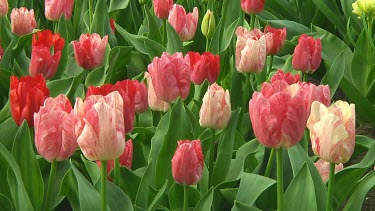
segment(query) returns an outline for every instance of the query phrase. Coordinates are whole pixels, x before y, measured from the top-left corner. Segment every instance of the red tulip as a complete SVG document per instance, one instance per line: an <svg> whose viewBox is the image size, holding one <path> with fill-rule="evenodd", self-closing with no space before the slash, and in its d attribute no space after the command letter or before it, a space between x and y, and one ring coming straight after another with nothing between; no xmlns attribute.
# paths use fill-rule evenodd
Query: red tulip
<svg viewBox="0 0 375 211"><path fill-rule="evenodd" d="M169 12L173 5L173 0L154 0L154 10L156 17L158 17L160 19L167 19L169 14Z"/></svg>
<svg viewBox="0 0 375 211"><path fill-rule="evenodd" d="M110 21L111 31L112 29L113 34L115 34L115 20L111 18Z"/></svg>
<svg viewBox="0 0 375 211"><path fill-rule="evenodd" d="M107 34L102 40L100 36L100 35L95 33L90 35L89 33L85 34L81 34L79 42L74 40L72 43L76 61L82 68L87 69L92 69L99 66L103 64L104 56L106 48L108 42L108 38Z"/></svg>
<svg viewBox="0 0 375 211"><path fill-rule="evenodd" d="M294 75L289 72L288 73L284 73L282 70L278 70L272 77L271 79L271 83L273 83L278 80L282 80L287 82L288 84L289 85L293 85L291 84L298 83L300 80L300 75L298 74Z"/></svg>
<svg viewBox="0 0 375 211"><path fill-rule="evenodd" d="M52 31L48 30L43 30L33 35L31 60L30 62L29 71L31 76L35 76L41 74L47 79L51 79L55 74L58 68L61 56L62 50L64 47L64 39L58 34L52 34ZM53 45L53 49L54 55L51 55L51 49Z"/></svg>
<svg viewBox="0 0 375 211"><path fill-rule="evenodd" d="M147 81L148 87L148 100L149 106L152 110L157 111L167 112L170 108L170 107L169 103L164 101L160 99L156 96L152 81L150 74L147 72L145 72L145 77Z"/></svg>
<svg viewBox="0 0 375 211"><path fill-rule="evenodd" d="M0 62L2 59L2 57L4 53L4 50L0 44Z"/></svg>
<svg viewBox="0 0 375 211"><path fill-rule="evenodd" d="M237 38L236 47L236 66L238 70L243 73L249 72L253 72L260 73L263 69L265 63L266 57L266 38L260 30L256 28L249 32L244 28L240 26L236 31Z"/></svg>
<svg viewBox="0 0 375 211"><path fill-rule="evenodd" d="M198 10L195 6L192 13L190 13L186 14L184 7L176 4L174 4L172 9L171 10L169 15L168 20L171 25L175 30L179 36L182 41L187 41L191 40L194 36L197 28L198 20Z"/></svg>
<svg viewBox="0 0 375 211"><path fill-rule="evenodd" d="M41 75L37 75L36 77L24 76L19 79L15 76L11 76L10 81L10 101L11 113L15 122L19 127L25 119L27 121L29 126L32 127L34 124L33 115L34 117L34 112L38 112L40 108L43 104L46 98L49 97L49 90L46 85L45 78Z"/></svg>
<svg viewBox="0 0 375 211"><path fill-rule="evenodd" d="M300 36L298 40L298 44L295 49L294 52L292 61L292 65L294 69L299 70L303 72L309 73L313 73L320 66L321 58L321 53L322 49L321 42L320 38L316 39L316 40L312 37L305 34L304 34Z"/></svg>
<svg viewBox="0 0 375 211"><path fill-rule="evenodd" d="M132 80L132 82L136 90L134 98L135 98L135 112L138 114L145 112L148 108L148 103L147 88L145 83L141 83L137 80Z"/></svg>
<svg viewBox="0 0 375 211"><path fill-rule="evenodd" d="M203 173L204 162L204 158L202 152L200 140L196 140L190 141L186 140L182 140L178 142L178 146L174 155L172 159L172 175L175 181L180 184L185 185L192 185L198 183L202 177Z"/></svg>
<svg viewBox="0 0 375 211"><path fill-rule="evenodd" d="M151 75L152 81L156 96L161 100L169 102L173 102L179 97L184 100L189 95L190 87L190 83L191 67L189 55L183 57L182 53L178 52L172 55L171 55L166 52L164 52L160 58L156 57L154 58L152 63L148 65L148 71Z"/></svg>
<svg viewBox="0 0 375 211"><path fill-rule="evenodd" d="M125 135L123 115L123 101L119 92L115 91L106 96L96 95L92 95L86 98L84 102L78 97L74 108L75 118L75 133L77 138L77 142L86 158L90 160L113 160L121 156L124 150L125 144Z"/></svg>
<svg viewBox="0 0 375 211"><path fill-rule="evenodd" d="M22 7L20 8L14 8L11 13L10 18L11 16L11 22L12 32L20 36L31 33L35 28L36 28L37 24L35 20L34 11L32 8L29 12L26 7Z"/></svg>
<svg viewBox="0 0 375 211"><path fill-rule="evenodd" d="M248 14L257 14L262 12L264 8L265 2L265 0L241 0L241 6L243 11Z"/></svg>
<svg viewBox="0 0 375 211"><path fill-rule="evenodd" d="M7 15L8 11L8 1L6 0L0 0L0 17L5 16Z"/></svg>
<svg viewBox="0 0 375 211"><path fill-rule="evenodd" d="M325 182L329 179L330 167L330 163L325 161L321 159L318 160L318 161L314 163L323 181L324 182ZM333 172L337 173L337 172L342 170L343 168L343 164L341 163L336 165L335 166L335 171Z"/></svg>
<svg viewBox="0 0 375 211"><path fill-rule="evenodd" d="M206 52L201 55L199 53L195 52L188 52L190 59L192 70L191 77L191 81L195 84L199 85L203 83L206 78L212 85L215 81L216 81L219 75L220 71L220 56L218 55L214 55L210 52Z"/></svg>
<svg viewBox="0 0 375 211"><path fill-rule="evenodd" d="M74 0L45 0L45 13L46 19L53 21L57 21L59 20L61 15L63 14L65 18L65 20L69 20L71 17L73 8Z"/></svg>
<svg viewBox="0 0 375 211"><path fill-rule="evenodd" d="M268 25L264 28L264 32L266 37L267 55L274 55L278 53L283 47L285 42L286 36L286 28L278 29L273 28Z"/></svg>
<svg viewBox="0 0 375 211"><path fill-rule="evenodd" d="M34 114L35 138L35 142L36 148L40 155L50 162L54 160L59 161L65 160L71 156L75 152L77 145L76 137L74 131L74 114L72 111L72 106L68 98L64 95L60 95L55 98L48 97L45 101L43 106L41 106L39 112Z"/></svg>

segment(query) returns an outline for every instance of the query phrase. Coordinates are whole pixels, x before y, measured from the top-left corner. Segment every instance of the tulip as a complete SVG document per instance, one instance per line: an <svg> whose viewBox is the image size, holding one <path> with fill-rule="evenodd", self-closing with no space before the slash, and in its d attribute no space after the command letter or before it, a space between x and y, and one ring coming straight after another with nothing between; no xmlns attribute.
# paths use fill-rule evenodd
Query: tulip
<svg viewBox="0 0 375 211"><path fill-rule="evenodd" d="M311 107L311 113L306 125L310 131L310 136L314 153L322 159L331 163L346 163L350 158L354 150L355 142L355 105L346 103L348 102L337 101L328 108L323 104L314 100Z"/></svg>
<svg viewBox="0 0 375 211"><path fill-rule="evenodd" d="M286 28L278 29L273 28L267 25L264 30L265 32L264 31L266 38L266 49L267 55L276 55L283 47L285 42L286 36Z"/></svg>
<svg viewBox="0 0 375 211"><path fill-rule="evenodd" d="M353 13L360 17L361 17L362 13L371 17L374 17L375 15L375 2L372 0L358 0L352 4L353 9Z"/></svg>
<svg viewBox="0 0 375 211"><path fill-rule="evenodd" d="M300 76L299 74L293 75L292 73L288 72L289 73L285 73L281 70L279 70L272 76L271 81L271 83L273 83L278 80L282 80L287 82L288 84L289 85L293 85L291 84L298 83L300 80Z"/></svg>
<svg viewBox="0 0 375 211"><path fill-rule="evenodd" d="M264 8L265 2L265 0L241 0L241 7L244 12L248 14L257 14L262 12Z"/></svg>
<svg viewBox="0 0 375 211"><path fill-rule="evenodd" d="M174 155L172 159L172 175L175 181L180 184L185 185L190 185L197 184L201 179L203 174L204 160L200 140L196 140L190 141L186 140L182 140L178 142L178 146Z"/></svg>
<svg viewBox="0 0 375 211"><path fill-rule="evenodd" d="M140 83L140 82L136 80L132 80L132 82L136 90L134 98L135 108L135 112L138 114L145 112L148 108L148 103L147 88L145 83Z"/></svg>
<svg viewBox="0 0 375 211"><path fill-rule="evenodd" d="M249 72L253 72L260 73L263 69L265 63L266 57L266 37L262 34L260 30L256 28L249 32L244 28L240 26L236 31L237 38L236 47L236 64L237 70L243 73Z"/></svg>
<svg viewBox="0 0 375 211"><path fill-rule="evenodd" d="M0 17L5 16L7 15L8 11L8 1L6 0L0 0Z"/></svg>
<svg viewBox="0 0 375 211"><path fill-rule="evenodd" d="M2 57L4 53L4 50L0 44L0 62L2 59Z"/></svg>
<svg viewBox="0 0 375 211"><path fill-rule="evenodd" d="M191 40L194 36L197 28L198 18L198 10L195 6L192 13L190 13L186 14L184 7L176 4L174 4L172 8L168 17L168 20L171 25L175 30L179 36L182 41L187 41Z"/></svg>
<svg viewBox="0 0 375 211"><path fill-rule="evenodd" d="M35 139L35 143L38 153L48 161L51 162L55 160L58 161L63 161L70 157L75 151L77 146L76 137L74 133L74 114L72 111L72 106L68 98L62 94L55 98L50 97L45 100L44 105L40 109L38 113L34 113Z"/></svg>
<svg viewBox="0 0 375 211"><path fill-rule="evenodd" d="M215 18L213 12L212 12L209 10L208 9L203 19L201 27L202 33L207 39L211 38L214 35L216 23L215 25Z"/></svg>
<svg viewBox="0 0 375 211"><path fill-rule="evenodd" d="M149 106L152 110L157 111L167 112L170 108L170 107L169 103L164 101L160 99L156 96L155 91L153 86L151 77L149 73L147 72L145 72L145 77L147 81L148 87L148 102Z"/></svg>
<svg viewBox="0 0 375 211"><path fill-rule="evenodd" d="M306 103L305 107L306 105L309 114L310 116L310 111L312 102L317 101L325 105L325 106L329 106L331 102L330 99L330 90L328 85L321 85L317 86L311 83L306 83L303 85L304 93L304 102Z"/></svg>
<svg viewBox="0 0 375 211"><path fill-rule="evenodd" d="M325 161L321 159L318 160L318 161L314 163L324 183L325 182L328 180L329 176L330 167L330 163ZM343 168L343 164L341 163L336 165L335 166L335 173L342 170Z"/></svg>
<svg viewBox="0 0 375 211"><path fill-rule="evenodd" d="M104 39L101 39L100 35L95 33L91 34L91 36L88 32L87 34L82 34L80 37L79 42L77 41L73 41L72 43L76 61L82 68L87 69L92 69L99 66L103 64L104 56L106 48L108 41L108 37L107 35L102 38Z"/></svg>
<svg viewBox="0 0 375 211"><path fill-rule="evenodd" d="M314 38L305 34L304 34L300 36L298 40L298 44L295 49L294 52L292 61L292 65L294 69L299 70L306 73L313 73L320 66L321 58L321 54L322 48L320 38L314 40Z"/></svg>
<svg viewBox="0 0 375 211"><path fill-rule="evenodd" d="M58 68L61 56L62 50L64 47L64 39L58 34L52 34L52 31L48 30L43 30L33 35L32 44L32 50L31 59L30 63L29 70L31 76L35 76L41 74L47 79L51 79L55 74ZM51 49L53 45L53 49L54 55L51 55Z"/></svg>
<svg viewBox="0 0 375 211"><path fill-rule="evenodd" d="M20 36L31 33L35 28L36 28L37 24L35 20L34 11L32 8L29 12L26 7L22 7L20 8L14 8L12 11L10 16L11 20L11 24L12 32Z"/></svg>
<svg viewBox="0 0 375 211"><path fill-rule="evenodd" d="M191 67L189 55L183 57L182 53L178 52L172 55L171 55L166 52L164 52L161 57L155 57L152 63L148 65L148 71L151 75L152 81L156 96L160 99L171 103L175 101L179 96L182 100L186 99L189 94L190 88L190 83Z"/></svg>
<svg viewBox="0 0 375 211"><path fill-rule="evenodd" d="M173 0L154 0L154 10L156 17L158 17L160 19L167 19L171 8L172 8L173 4Z"/></svg>
<svg viewBox="0 0 375 211"><path fill-rule="evenodd" d="M34 116L34 112L38 112L40 108L43 104L45 100L50 94L49 90L46 85L45 78L41 75L37 75L36 77L24 76L19 79L15 76L11 76L10 81L10 103L11 113L14 120L19 127L25 119L29 126L33 128L34 122L33 118Z"/></svg>
<svg viewBox="0 0 375 211"><path fill-rule="evenodd" d="M74 0L45 0L45 13L46 19L53 21L58 21L63 13L63 16L64 14L65 20L69 20L71 17L73 8Z"/></svg>
<svg viewBox="0 0 375 211"><path fill-rule="evenodd" d="M113 160L121 156L124 150L125 144L125 135L123 115L122 113L123 109L123 101L119 92L115 91L106 96L94 95L87 97L84 102L78 97L74 108L76 117L75 120L75 131L77 138L77 142L86 158L93 161L96 160Z"/></svg>
<svg viewBox="0 0 375 211"><path fill-rule="evenodd" d="M208 89L203 98L203 103L201 107L199 115L200 117L199 122L202 127L212 128L220 130L225 128L230 120L231 114L231 108L229 92L228 90L225 91L224 89L215 83L208 87Z"/></svg>
<svg viewBox="0 0 375 211"><path fill-rule="evenodd" d="M115 20L111 18L110 21L110 26L113 33L114 35L116 31L115 28Z"/></svg>
<svg viewBox="0 0 375 211"><path fill-rule="evenodd" d="M119 162L121 166L125 166L130 169L132 168L133 147L133 146L131 138L130 140L129 140L125 143L125 147L123 152L121 156L119 158ZM107 174L111 173L110 172L114 167L114 160L108 160L107 163ZM102 161L98 160L96 162L99 167L101 167L101 162ZM111 181L112 181L109 177L108 179Z"/></svg>
<svg viewBox="0 0 375 211"><path fill-rule="evenodd" d="M210 52L206 52L201 55L199 53L195 52L188 52L190 59L192 69L191 76L191 81L195 84L199 85L203 83L206 78L211 84L212 84L216 81L219 75L220 71L220 56L218 55L214 55Z"/></svg>

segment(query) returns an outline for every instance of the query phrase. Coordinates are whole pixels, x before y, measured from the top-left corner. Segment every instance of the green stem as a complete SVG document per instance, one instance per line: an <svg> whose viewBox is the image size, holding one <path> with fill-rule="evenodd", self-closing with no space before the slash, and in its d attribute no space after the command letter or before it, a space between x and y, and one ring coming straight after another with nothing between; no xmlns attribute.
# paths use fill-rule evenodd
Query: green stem
<svg viewBox="0 0 375 211"><path fill-rule="evenodd" d="M139 114L136 114L135 117L135 122L137 127L141 126L140 125L140 124L139 120L140 122L139 118Z"/></svg>
<svg viewBox="0 0 375 211"><path fill-rule="evenodd" d="M243 104L242 108L244 113L246 112L246 108L248 103L249 96L247 95L249 95L250 83L250 73L244 73L245 75L245 86L244 95Z"/></svg>
<svg viewBox="0 0 375 211"><path fill-rule="evenodd" d="M187 211L188 209L188 186L184 185L184 200L183 211Z"/></svg>
<svg viewBox="0 0 375 211"><path fill-rule="evenodd" d="M302 80L303 82L307 82L307 74L309 73L302 72Z"/></svg>
<svg viewBox="0 0 375 211"><path fill-rule="evenodd" d="M107 176L107 161L105 160L101 160L101 211L106 211L107 205L107 192L106 188Z"/></svg>
<svg viewBox="0 0 375 211"><path fill-rule="evenodd" d="M250 22L251 20L250 25L250 30L254 29L255 21L256 16L253 14L251 14L251 18Z"/></svg>
<svg viewBox="0 0 375 211"><path fill-rule="evenodd" d="M45 206L44 210L51 210L50 207L50 203L52 200L50 199L52 188L53 183L54 183L57 167L57 161L55 160L53 160L51 164L50 174L49 179L47 190L46 197Z"/></svg>
<svg viewBox="0 0 375 211"><path fill-rule="evenodd" d="M269 159L268 160L266 169L265 174L264 176L267 177L271 176L270 175L271 170L272 168L273 162L275 155L275 148L274 150L272 147L271 152L269 156Z"/></svg>
<svg viewBox="0 0 375 211"><path fill-rule="evenodd" d="M214 138L215 134L215 129L211 129L212 134L211 137L210 155L209 160L209 187L213 186L212 185L213 172L214 162L214 156L215 142Z"/></svg>
<svg viewBox="0 0 375 211"><path fill-rule="evenodd" d="M119 158L118 158L114 160L114 184L118 186L119 186L120 182L120 165Z"/></svg>
<svg viewBox="0 0 375 211"><path fill-rule="evenodd" d="M93 0L89 0L89 13L90 27L90 29L93 21Z"/></svg>
<svg viewBox="0 0 375 211"><path fill-rule="evenodd" d="M166 35L167 25L166 27L167 21L165 18L163 21L163 32L162 45L165 46L167 41Z"/></svg>
<svg viewBox="0 0 375 211"><path fill-rule="evenodd" d="M206 38L206 52L209 52L209 38Z"/></svg>
<svg viewBox="0 0 375 211"><path fill-rule="evenodd" d="M333 194L334 181L335 177L334 178L335 172L335 163L330 163L330 171L328 185L328 191L326 207L326 211L330 211L332 210Z"/></svg>
<svg viewBox="0 0 375 211"><path fill-rule="evenodd" d="M283 157L282 152L283 154L282 148L278 148L280 149L276 149L277 163L277 209L278 211L282 211L283 209L283 197L284 193L283 180Z"/></svg>
<svg viewBox="0 0 375 211"><path fill-rule="evenodd" d="M274 55L270 55L270 61L269 66L268 73L269 75L272 71L273 63Z"/></svg>

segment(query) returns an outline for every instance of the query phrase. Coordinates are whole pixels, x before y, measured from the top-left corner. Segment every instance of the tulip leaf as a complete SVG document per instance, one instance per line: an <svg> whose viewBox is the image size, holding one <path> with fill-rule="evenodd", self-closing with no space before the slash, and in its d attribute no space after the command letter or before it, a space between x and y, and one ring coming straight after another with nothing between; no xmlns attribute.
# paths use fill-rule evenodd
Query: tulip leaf
<svg viewBox="0 0 375 211"><path fill-rule="evenodd" d="M10 76L13 74L10 71L0 68L0 82L1 80L0 87L0 97L2 97L4 99L8 98L9 89L10 85ZM1 101L0 104L0 108L2 108L6 102L5 100L4 104ZM1 121L1 117L0 119Z"/></svg>
<svg viewBox="0 0 375 211"><path fill-rule="evenodd" d="M211 188L199 201L194 209L194 211L207 210L211 210L211 208L213 197L213 188Z"/></svg>
<svg viewBox="0 0 375 211"><path fill-rule="evenodd" d="M163 42L162 41L162 38L157 21L154 15L153 16L151 12L149 9L145 8L144 9L147 18L148 34L148 38L149 38L159 43Z"/></svg>
<svg viewBox="0 0 375 211"><path fill-rule="evenodd" d="M106 79L106 83L108 83L109 82L113 84L117 82L126 77L127 72L125 71L124 70L129 63L131 59L131 52L134 48L130 46L118 46L111 49L108 58L109 67L108 68L108 75Z"/></svg>
<svg viewBox="0 0 375 211"><path fill-rule="evenodd" d="M276 183L276 181L272 179L262 176L254 174L248 173L243 173L242 175L240 184L236 199L236 201L238 201L250 206L252 206L260 195L263 192L270 187ZM255 189L253 188L256 187Z"/></svg>
<svg viewBox="0 0 375 211"><path fill-rule="evenodd" d="M143 209L147 210L148 206L150 185L151 185L152 180L152 176L153 176L151 172L153 169L153 161L150 161L144 173L138 188L137 194L136 196L134 205L137 207L143 208Z"/></svg>
<svg viewBox="0 0 375 211"><path fill-rule="evenodd" d="M33 210L33 207L30 201L28 194L24 185L23 180L21 175L21 171L17 163L7 149L0 143L0 170L4 170L1 168L9 166L7 181L6 185L13 188L10 188L11 196L15 210ZM5 169L4 174L6 171Z"/></svg>
<svg viewBox="0 0 375 211"><path fill-rule="evenodd" d="M265 9L275 15L281 16L291 20L298 21L299 19L297 11L294 7L293 8L288 0L267 0L266 3Z"/></svg>
<svg viewBox="0 0 375 211"><path fill-rule="evenodd" d="M11 69L12 53L12 49L15 44L15 42L16 41L12 40L7 48L4 49L4 52L0 61L0 68L4 69L9 70ZM2 29L3 27L0 27L0 31Z"/></svg>
<svg viewBox="0 0 375 211"><path fill-rule="evenodd" d="M332 24L338 28L341 33L345 34L345 24L342 18L341 18L340 12L340 11L335 1L327 0L312 0L314 4L315 4L319 11L321 11Z"/></svg>
<svg viewBox="0 0 375 211"><path fill-rule="evenodd" d="M138 191L141 180L141 179L130 170L128 168L121 166L120 167L120 173L121 175L119 185L124 192L128 195L130 199L134 202L136 198L137 192ZM132 142L135 143L135 142L136 141Z"/></svg>
<svg viewBox="0 0 375 211"><path fill-rule="evenodd" d="M102 65L90 71L86 78L85 85L86 87L93 86L100 86L104 84L106 76L106 72L105 67L106 66Z"/></svg>
<svg viewBox="0 0 375 211"><path fill-rule="evenodd" d="M173 54L177 52L182 52L184 55L184 48L178 34L177 33L173 27L167 21L163 24L167 24L166 28L167 34L167 52L171 54Z"/></svg>
<svg viewBox="0 0 375 211"><path fill-rule="evenodd" d="M341 52L334 61L330 69L322 79L321 82L321 84L327 84L329 85L331 98L333 97L343 77L345 68L344 69L345 62L345 58L343 52Z"/></svg>
<svg viewBox="0 0 375 211"><path fill-rule="evenodd" d="M12 203L9 198L4 195L0 193L0 210L6 210L11 211L13 210L13 206Z"/></svg>
<svg viewBox="0 0 375 211"><path fill-rule="evenodd" d="M121 1L111 0L113 1L110 1L109 9L108 12L111 13L115 11L120 10L127 8L129 4L129 0L125 0Z"/></svg>
<svg viewBox="0 0 375 211"><path fill-rule="evenodd" d="M17 58L22 51L24 50L26 45L31 45L31 41L32 39L33 33L29 33L31 34L26 34L19 37L16 44L13 48L12 53L12 58Z"/></svg>
<svg viewBox="0 0 375 211"><path fill-rule="evenodd" d="M233 211L260 211L260 209L258 209L258 208L247 205L238 201L234 201L234 205L232 209L230 210Z"/></svg>
<svg viewBox="0 0 375 211"><path fill-rule="evenodd" d="M106 181L107 189L107 203L110 210L114 210L133 211L133 206L131 201L127 195L118 187L114 184L112 182ZM101 190L101 183L99 182L95 184L95 188L99 191Z"/></svg>
<svg viewBox="0 0 375 211"><path fill-rule="evenodd" d="M284 197L284 202L288 202L295 201L292 203L284 203L284 210L318 210L317 205L317 201L316 194L314 188L314 183L307 164L305 162L290 184L285 192ZM297 199L299 200L294 200Z"/></svg>
<svg viewBox="0 0 375 211"><path fill-rule="evenodd" d="M236 29L238 25L239 21L237 18L236 20L234 20L228 28L224 29L224 30L221 42L220 43L220 52L222 52L226 50L229 46L232 41L232 36L233 38Z"/></svg>
<svg viewBox="0 0 375 211"><path fill-rule="evenodd" d="M160 189L150 205L148 209L148 211L152 211L156 209L157 207L157 206L161 200L163 195L165 194L167 187L168 182L167 180L161 189Z"/></svg>
<svg viewBox="0 0 375 211"><path fill-rule="evenodd" d="M100 178L100 169L98 165L94 162L88 160L84 158L84 157L81 153L81 160L83 161L85 168L87 171L90 177L92 184L97 184Z"/></svg>
<svg viewBox="0 0 375 211"><path fill-rule="evenodd" d="M68 95L68 94L72 87L74 79L72 76L71 78L54 80L47 83L47 87L49 88L51 97L56 97L61 94Z"/></svg>
<svg viewBox="0 0 375 211"><path fill-rule="evenodd" d="M17 40L17 36L16 35L12 33L11 28L10 22L8 18L3 17L1 18L0 19L1 26L0 29L0 35L3 44L4 43L9 43L8 47L10 49L9 54L9 60L12 53L13 46L15 45L15 41ZM1 61L4 60L4 56L0 62L0 65L1 63ZM8 8L12 8L14 7L10 7ZM5 47L4 45L3 47ZM1 65L0 66L1 68Z"/></svg>
<svg viewBox="0 0 375 211"><path fill-rule="evenodd" d="M32 144L34 139L31 137L29 128L26 121L24 120L17 133L14 140L13 148L12 153L13 157L18 164L24 184L29 196L31 202L35 210L40 210L42 206L43 199L44 193L44 186L42 177L40 169L37 160L36 160Z"/></svg>
<svg viewBox="0 0 375 211"><path fill-rule="evenodd" d="M240 112L238 108L236 111L232 112L230 121L229 122L226 128L224 129L223 134L220 140L219 139L217 158L213 170L212 184L215 186L222 182L224 182L226 177L227 177L230 167L231 160L233 151L234 138L236 133L236 129L238 120L238 118Z"/></svg>
<svg viewBox="0 0 375 211"><path fill-rule="evenodd" d="M64 16L62 15L59 20L58 22L58 26L57 31L56 33L60 34L62 38L64 38L65 43L61 53L61 57L59 63L58 68L53 78L58 79L56 78L61 78L62 75L67 65L68 58L69 54L69 50L68 48L70 41L71 38L70 37L72 33L69 33L67 25L68 23L71 24L70 22L66 21Z"/></svg>
<svg viewBox="0 0 375 211"><path fill-rule="evenodd" d="M93 22L91 24L90 33L96 33L100 34L102 38L107 35L108 35L108 41L112 47L117 46L117 42L110 25L109 17L108 13L107 0L98 0L96 4L95 11L93 18Z"/></svg>
<svg viewBox="0 0 375 211"><path fill-rule="evenodd" d="M232 203L228 203L225 199L225 198L221 192L222 189L225 189L238 187L239 181L240 180L236 180L234 181L226 181L218 185L214 188L214 197L212 203L213 210L229 210L233 205Z"/></svg>
<svg viewBox="0 0 375 211"><path fill-rule="evenodd" d="M286 27L287 31L287 39L289 40L296 36L310 32L310 29L304 25L297 22L292 21L288 20L268 20L267 23L272 27L277 28L281 28Z"/></svg>
<svg viewBox="0 0 375 211"><path fill-rule="evenodd" d="M169 198L170 210L176 210L184 208L183 207L184 199L184 186L176 183L174 183L169 190L168 194ZM199 191L191 186L187 186L188 190L188 211L190 207L195 207L201 198Z"/></svg>
<svg viewBox="0 0 375 211"><path fill-rule="evenodd" d="M350 197L343 210L345 211L356 210L361 210L362 208L363 202L368 192L374 187L375 187L375 172L373 171L372 171L363 179L362 179L357 187L353 192Z"/></svg>
<svg viewBox="0 0 375 211"><path fill-rule="evenodd" d="M12 147L15 139L13 138L15 137L17 133L19 128L15 123L13 118L12 117L8 117L0 126L0 142L8 151L12 151Z"/></svg>

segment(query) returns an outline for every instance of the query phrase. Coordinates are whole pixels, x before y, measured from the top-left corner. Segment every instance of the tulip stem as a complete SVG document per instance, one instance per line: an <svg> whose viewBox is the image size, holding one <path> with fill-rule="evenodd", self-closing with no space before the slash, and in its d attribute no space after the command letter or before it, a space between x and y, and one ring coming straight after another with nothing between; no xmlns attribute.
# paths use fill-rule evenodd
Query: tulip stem
<svg viewBox="0 0 375 211"><path fill-rule="evenodd" d="M250 30L254 29L255 22L256 16L253 14L251 14L250 26Z"/></svg>
<svg viewBox="0 0 375 211"><path fill-rule="evenodd" d="M214 159L215 140L214 139L215 133L215 129L211 129L212 134L211 137L210 155L209 160L209 187L213 186L212 185L213 175Z"/></svg>
<svg viewBox="0 0 375 211"><path fill-rule="evenodd" d="M206 38L206 52L209 52L209 38Z"/></svg>
<svg viewBox="0 0 375 211"><path fill-rule="evenodd" d="M333 191L335 175L335 163L330 163L330 169L328 185L328 191L326 207L326 211L331 211L332 209L333 195Z"/></svg>
<svg viewBox="0 0 375 211"><path fill-rule="evenodd" d="M165 24L167 24L167 20L165 18L163 21L163 32L162 45L165 46L166 44L167 39L166 36L167 25Z"/></svg>
<svg viewBox="0 0 375 211"><path fill-rule="evenodd" d="M116 158L114 161L114 181L115 185L119 186L120 182L120 167L119 158Z"/></svg>
<svg viewBox="0 0 375 211"><path fill-rule="evenodd" d="M105 160L101 160L101 211L106 211L107 205L107 192L106 188L107 176L107 161Z"/></svg>
<svg viewBox="0 0 375 211"><path fill-rule="evenodd" d="M270 55L270 61L269 66L268 73L269 75L272 71L272 69L273 63L274 55Z"/></svg>
<svg viewBox="0 0 375 211"><path fill-rule="evenodd" d="M248 103L248 99L251 98L247 95L249 95L250 77L250 73L244 73L245 75L245 85L244 96L242 109L245 114L246 112L246 107Z"/></svg>
<svg viewBox="0 0 375 211"><path fill-rule="evenodd" d="M277 209L278 211L282 211L283 209L283 197L284 193L283 180L283 153L282 148L278 148L280 149L276 149L277 163Z"/></svg>
<svg viewBox="0 0 375 211"><path fill-rule="evenodd" d="M188 209L188 186L186 185L184 185L184 200L183 211L187 211Z"/></svg>
<svg viewBox="0 0 375 211"><path fill-rule="evenodd" d="M50 199L52 187L56 173L57 167L57 161L55 160L53 160L51 164L50 174L49 179L47 190L45 201L45 206L44 210L50 210L50 203L52 200Z"/></svg>
<svg viewBox="0 0 375 211"><path fill-rule="evenodd" d="M92 28L93 16L93 0L89 0L88 3L89 1L89 16L90 24L90 28Z"/></svg>
<svg viewBox="0 0 375 211"><path fill-rule="evenodd" d="M266 168L265 175L263 176L268 177L270 176L270 174L272 168L273 162L275 155L275 149L271 149L271 153L270 153Z"/></svg>
<svg viewBox="0 0 375 211"><path fill-rule="evenodd" d="M307 73L302 72L302 80L303 82L307 82Z"/></svg>

